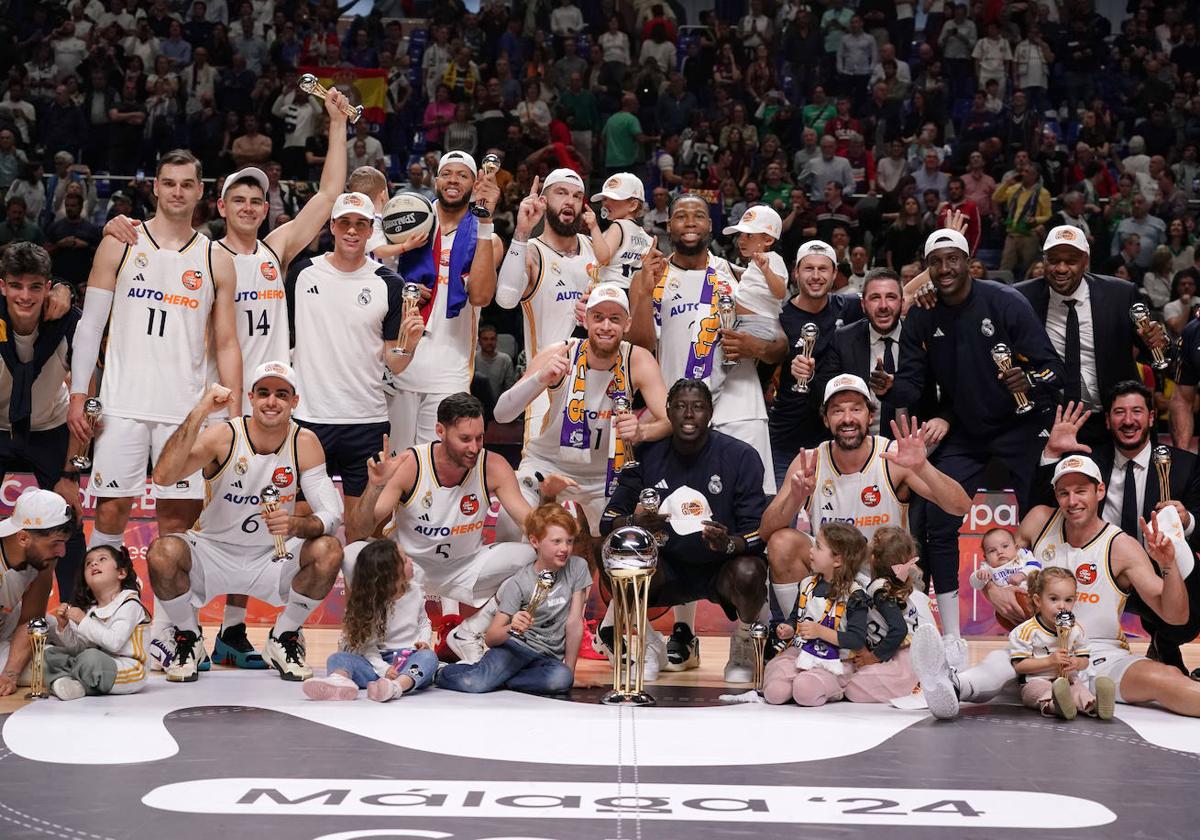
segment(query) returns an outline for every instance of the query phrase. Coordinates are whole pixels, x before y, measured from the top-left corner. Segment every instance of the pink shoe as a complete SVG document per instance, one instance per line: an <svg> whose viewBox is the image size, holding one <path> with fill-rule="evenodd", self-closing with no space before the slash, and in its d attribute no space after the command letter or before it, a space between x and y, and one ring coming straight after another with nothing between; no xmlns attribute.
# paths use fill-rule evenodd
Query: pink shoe
<svg viewBox="0 0 1200 840"><path fill-rule="evenodd" d="M368 699L378 702L387 702L401 695L402 692L398 682L384 677L369 683L367 689Z"/></svg>
<svg viewBox="0 0 1200 840"><path fill-rule="evenodd" d="M324 678L312 678L303 682L303 692L310 700L325 701L329 700L342 701L351 701L357 699L358 689L353 681L339 674L335 674Z"/></svg>

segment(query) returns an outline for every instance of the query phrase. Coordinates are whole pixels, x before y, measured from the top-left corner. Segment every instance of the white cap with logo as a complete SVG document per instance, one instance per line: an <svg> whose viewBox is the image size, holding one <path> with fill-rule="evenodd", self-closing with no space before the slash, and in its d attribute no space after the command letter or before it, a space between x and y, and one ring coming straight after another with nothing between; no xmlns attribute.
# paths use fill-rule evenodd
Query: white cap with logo
<svg viewBox="0 0 1200 840"><path fill-rule="evenodd" d="M291 366L283 362L275 361L268 361L257 366L253 372L251 379L250 387L254 388L261 380L268 378L278 378L288 383L295 392L297 388L297 377Z"/></svg>
<svg viewBox="0 0 1200 840"><path fill-rule="evenodd" d="M841 392L850 391L860 394L871 404L874 399L864 380L856 375L844 373L834 377L827 383L824 394L823 405L828 404L832 397Z"/></svg>
<svg viewBox="0 0 1200 840"><path fill-rule="evenodd" d="M609 282L599 284L591 290L586 306L586 310L590 310L599 304L609 302L617 304L628 313L629 305L627 293L616 283Z"/></svg>
<svg viewBox="0 0 1200 840"><path fill-rule="evenodd" d="M645 189L641 180L635 174L622 172L611 176L603 183L602 191L592 196L590 200L594 202L605 198L616 200L638 199L645 201Z"/></svg>
<svg viewBox="0 0 1200 840"><path fill-rule="evenodd" d="M63 497L51 491L37 488L28 488L18 497L11 516L0 523L0 538L9 536L25 529L38 530L49 529L62 525L70 520L69 507Z"/></svg>
<svg viewBox="0 0 1200 840"><path fill-rule="evenodd" d="M1072 225L1059 225L1050 230L1042 249L1044 253L1057 246L1064 245L1070 246L1086 254L1090 254L1090 246L1086 237L1082 230Z"/></svg>
<svg viewBox="0 0 1200 840"><path fill-rule="evenodd" d="M1104 481L1098 465L1090 458L1082 455L1069 455L1058 462L1053 474L1052 485L1056 485L1059 479L1068 474L1080 474L1088 477L1100 484Z"/></svg>
<svg viewBox="0 0 1200 840"><path fill-rule="evenodd" d="M727 236L736 233L752 234L757 233L765 233L777 240L782 235L782 221L778 213L772 208L765 206L753 206L745 210L740 220L734 225L728 226L723 229L723 234Z"/></svg>
<svg viewBox="0 0 1200 840"><path fill-rule="evenodd" d="M265 195L269 188L269 181L267 176L264 171L256 167L247 167L227 176L222 186L221 199L224 200L228 191L240 181L247 179L252 179L260 186Z"/></svg>
<svg viewBox="0 0 1200 840"><path fill-rule="evenodd" d="M374 205L370 198L361 192L350 192L339 195L333 205L330 218L334 220L349 214L357 214L369 220L374 219Z"/></svg>
<svg viewBox="0 0 1200 840"><path fill-rule="evenodd" d="M836 253L832 246L820 240L810 240L799 247L795 262L797 267L803 259L808 256L821 256L827 258L836 267L837 262Z"/></svg>
<svg viewBox="0 0 1200 840"><path fill-rule="evenodd" d="M667 519L670 526L678 535L685 535L698 533L704 529L704 521L712 519L712 511L707 499L703 494L685 485L680 487L663 500L659 512Z"/></svg>
<svg viewBox="0 0 1200 840"><path fill-rule="evenodd" d="M933 251L943 248L956 248L969 256L970 248L964 235L956 230L947 228L934 231L927 239L924 249L924 256L928 257Z"/></svg>

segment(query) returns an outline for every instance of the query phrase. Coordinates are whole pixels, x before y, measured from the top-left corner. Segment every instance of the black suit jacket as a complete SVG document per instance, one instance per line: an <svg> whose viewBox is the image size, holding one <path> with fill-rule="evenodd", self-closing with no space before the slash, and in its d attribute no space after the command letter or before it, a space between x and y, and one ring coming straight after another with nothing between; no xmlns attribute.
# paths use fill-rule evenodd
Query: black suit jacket
<svg viewBox="0 0 1200 840"><path fill-rule="evenodd" d="M1148 356L1148 352L1141 341L1129 316L1130 307L1140 300L1135 284L1118 278L1086 273L1083 282L1088 283L1097 373L1101 401L1105 400L1112 388L1119 382L1126 380L1139 380L1135 361L1130 352L1130 346L1138 348L1139 352ZM1043 277L1017 283L1015 288L1027 298L1044 325L1046 321L1049 301L1049 285Z"/></svg>

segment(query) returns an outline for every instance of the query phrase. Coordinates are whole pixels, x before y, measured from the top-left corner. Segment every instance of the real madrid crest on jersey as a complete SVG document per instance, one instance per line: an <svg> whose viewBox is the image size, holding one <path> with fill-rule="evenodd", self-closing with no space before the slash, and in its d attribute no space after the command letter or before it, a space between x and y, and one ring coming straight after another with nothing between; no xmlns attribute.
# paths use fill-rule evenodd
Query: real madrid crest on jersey
<svg viewBox="0 0 1200 840"><path fill-rule="evenodd" d="M708 489L710 493L715 494L721 493L723 486L719 475L714 474L710 478L708 485Z"/></svg>
<svg viewBox="0 0 1200 840"><path fill-rule="evenodd" d="M248 469L248 460L245 456L241 456L236 460L234 467L234 472L238 475L245 475Z"/></svg>
<svg viewBox="0 0 1200 840"><path fill-rule="evenodd" d="M425 509L430 509L433 503L432 492L427 490L421 501L421 506Z"/></svg>
<svg viewBox="0 0 1200 840"><path fill-rule="evenodd" d="M835 490L834 483L831 479L827 479L824 483L822 489L822 493L827 497L833 497L835 494Z"/></svg>
<svg viewBox="0 0 1200 840"><path fill-rule="evenodd" d="M134 262L135 266L140 269L145 269L149 264L148 256L144 253L140 252L135 255Z"/></svg>
<svg viewBox="0 0 1200 840"><path fill-rule="evenodd" d="M358 305L366 306L370 304L372 297L370 289L364 287L360 292L357 298Z"/></svg>
<svg viewBox="0 0 1200 840"><path fill-rule="evenodd" d="M1042 555L1042 559L1045 565L1050 565L1055 561L1056 551L1056 547L1053 543L1044 548L1041 554Z"/></svg>
<svg viewBox="0 0 1200 840"><path fill-rule="evenodd" d="M992 337L996 331L993 322L988 318L984 318L981 323L980 329L982 334L987 337Z"/></svg>

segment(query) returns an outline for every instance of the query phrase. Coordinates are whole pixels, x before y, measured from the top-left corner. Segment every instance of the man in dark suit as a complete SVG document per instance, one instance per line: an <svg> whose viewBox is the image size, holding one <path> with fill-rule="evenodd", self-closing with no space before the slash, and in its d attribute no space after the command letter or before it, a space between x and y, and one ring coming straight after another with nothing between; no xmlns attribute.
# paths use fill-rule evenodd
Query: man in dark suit
<svg viewBox="0 0 1200 840"><path fill-rule="evenodd" d="M1063 224L1051 230L1043 247L1045 277L1022 281L1014 287L1027 298L1045 327L1055 350L1065 365L1064 401L1084 402L1093 412L1091 419L1081 432L1080 442L1090 446L1099 445L1108 438L1103 417L1098 410L1103 397L1119 382L1138 379L1137 368L1129 348L1134 347L1147 359L1150 346L1167 347L1166 336L1160 324L1152 323L1142 329L1136 328L1130 317L1130 309L1138 300L1136 286L1129 282L1088 272L1091 248L1081 230Z"/></svg>
<svg viewBox="0 0 1200 840"><path fill-rule="evenodd" d="M1101 518L1140 540L1139 517L1149 521L1153 513L1171 505L1178 514L1191 549L1200 548L1200 531L1196 527L1196 515L1200 508L1200 459L1193 453L1173 447L1153 445L1152 435L1155 418L1152 392L1140 382L1131 380L1118 383L1108 397L1103 419L1107 432L1106 439L1090 448L1090 456L1100 468L1106 490L1100 511ZM1149 657L1185 670L1179 646L1193 641L1200 632L1200 569L1195 569L1186 578L1190 604L1189 621L1180 625L1167 625L1133 593L1125 607L1139 616L1151 640ZM1087 415L1082 406L1070 404L1059 412L1042 454L1036 485L1036 503L1055 505L1050 481L1056 463L1064 454L1089 450L1077 440L1078 431L1086 425ZM1160 468L1154 456L1163 450L1169 456L1166 476L1170 497L1162 499ZM1191 675L1200 680L1200 668Z"/></svg>

